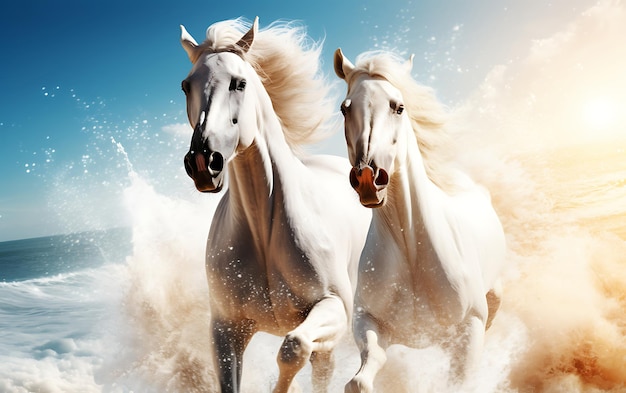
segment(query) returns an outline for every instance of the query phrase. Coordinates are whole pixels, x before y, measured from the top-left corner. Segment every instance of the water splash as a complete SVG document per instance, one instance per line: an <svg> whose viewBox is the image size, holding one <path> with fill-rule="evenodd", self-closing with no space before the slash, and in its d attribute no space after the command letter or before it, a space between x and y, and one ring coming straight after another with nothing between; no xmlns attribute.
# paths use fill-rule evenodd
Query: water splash
<svg viewBox="0 0 626 393"><path fill-rule="evenodd" d="M110 137L112 143L117 147L117 153L121 155L126 165L126 167L128 174L131 179L131 181L138 178L138 174L135 171L127 153L122 143L116 141L114 136Z"/></svg>
<svg viewBox="0 0 626 393"><path fill-rule="evenodd" d="M584 159L589 171L583 173L571 160L554 166L558 179L546 174L546 164L572 129L562 123L538 124L523 120L552 110L550 97L521 88L542 86L529 70L512 85L508 69L496 69L476 96L469 100L463 120L474 129L462 140L466 154L459 160L472 175L491 190L494 202L505 226L510 251L503 306L486 338L485 349L479 371L467 388L468 392L616 392L625 390L626 277L623 257L626 253L625 240L597 220L604 208L610 208L609 215L623 219L623 197L616 193L608 203L622 206L595 206L592 213L585 209L594 201L574 198L582 175L591 179L585 187L604 186L593 182L597 175L614 169L624 156L590 162ZM208 296L212 296L204 278L204 246L213 212L220 196L197 195L185 177L181 161L187 140L175 132L160 132L156 120L143 116L128 122L115 122L103 100L74 100L90 115L82 131L91 137L79 159L54 176L52 204L68 219L98 226L99 216L122 211L113 221L128 223L132 228L133 251L123 272L114 277L124 282L110 289L124 296L117 304L120 318L114 334L90 346L91 353L105 356L86 365L77 357L42 361L43 375L72 376L74 364L81 368L80 376L95 374L95 382L83 390L112 392L215 391L214 369L210 356ZM397 346L389 350L389 361L376 381L378 391L415 393L441 390L449 363L439 348L417 351ZM244 387L247 392L269 392L278 373L274 361L281 339L260 334L254 338L245 356ZM333 390L337 392L358 369L358 356L349 338L340 346ZM432 59L462 31L462 25L447 37L434 37ZM71 391L77 381L42 382L41 389ZM378 44L396 48L407 43L382 36ZM550 150L544 150L543 136L560 136ZM297 378L305 391L309 391L307 370ZM27 160L29 170L45 167L41 161ZM33 364L19 364L19 372L24 375ZM58 343L49 340L42 349L58 348ZM50 98L60 98L56 89L46 89ZM8 385L0 381L0 390L19 391ZM536 112L539 102L546 112ZM185 126L174 126L171 130L184 130ZM612 169L600 164L610 162ZM95 371L97 362L105 362ZM453 67L453 60L443 66Z"/></svg>

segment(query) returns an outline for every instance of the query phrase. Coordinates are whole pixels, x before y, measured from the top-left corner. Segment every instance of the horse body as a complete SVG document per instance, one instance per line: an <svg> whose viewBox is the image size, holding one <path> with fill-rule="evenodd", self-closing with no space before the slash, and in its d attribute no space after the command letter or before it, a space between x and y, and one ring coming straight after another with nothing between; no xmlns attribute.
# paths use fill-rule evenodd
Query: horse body
<svg viewBox="0 0 626 393"><path fill-rule="evenodd" d="M334 205L319 194L335 195L338 190L351 191L345 184L345 174L349 169L348 163L335 157L316 157L303 162L294 158L280 165L277 161L268 174L260 165L259 150L253 145L243 154L238 155L229 165L229 187L216 210L207 242L207 272L213 300L212 313L226 319L252 320L256 330L284 336L302 322L313 304L326 297L336 296L343 302L352 298L353 288L350 278L355 282L358 257L363 240L353 236L352 223L338 223L336 219L347 210L349 216L362 224L363 215L343 203L340 196ZM324 184L311 184L310 179L327 179ZM353 304L345 303L346 311L350 311ZM335 162L333 168L326 167L328 161ZM296 193L291 192L291 188L301 190ZM311 200L310 195L319 198Z"/></svg>
<svg viewBox="0 0 626 393"><path fill-rule="evenodd" d="M489 326L499 304L499 289L498 276L504 262L505 242L501 224L491 205L489 194L461 173L454 173L455 192L446 192L431 180L420 142L428 149L429 144L419 139L423 134L425 138L439 126L438 121L428 119L432 96L410 92L420 87L410 79L410 66L392 62L390 58L374 58L353 66L338 49L335 56L335 69L338 75L348 83L348 95L341 108L344 114L349 155L353 167L349 179L364 206L373 207L373 217L360 262L357 292L355 296L354 335L362 355L362 364L358 373L346 387L347 392L372 392L375 375L386 361L385 349L392 344L401 344L417 348L439 343L451 353L451 376L462 378L469 373L479 357L485 329ZM423 102L406 102L417 97Z"/></svg>
<svg viewBox="0 0 626 393"><path fill-rule="evenodd" d="M239 20L213 25L207 33L207 40L199 46L183 28L181 40L194 66L182 85L187 97L187 110L190 123L194 128L190 149L185 158L185 168L200 192L219 192L225 183L224 173L228 171L228 187L215 212L207 242L206 269L210 291L212 336L219 384L223 393L240 391L243 353L252 336L259 330L286 337L278 354L279 375L274 392L288 392L296 374L309 359L312 363L315 392L326 392L333 371L332 350L351 321L357 265L371 215L357 204L354 194L344 179L350 163L337 157L297 155L294 148L324 120L323 90L312 81L317 62L315 51L304 51L287 27L258 32L257 20L244 35ZM304 70L287 60L299 61ZM317 94L307 101L308 91ZM314 88L298 92L311 83Z"/></svg>
<svg viewBox="0 0 626 393"><path fill-rule="evenodd" d="M480 190L469 191L450 196L444 193L429 180L423 170L417 175L413 169L417 166L410 164L397 169L400 173L391 176L390 185L393 189L385 206L375 209L367 241L362 255L356 304L380 319L392 337L391 342L407 344L413 347L421 347L431 343L424 338L441 336L441 327L460 323L471 310L479 315L486 321L487 311L484 295L496 278L488 274L495 269L484 269L482 264L497 264L502 256L503 234L497 230L499 223L488 201ZM484 228L495 229L488 234ZM390 288L386 292L380 288Z"/></svg>

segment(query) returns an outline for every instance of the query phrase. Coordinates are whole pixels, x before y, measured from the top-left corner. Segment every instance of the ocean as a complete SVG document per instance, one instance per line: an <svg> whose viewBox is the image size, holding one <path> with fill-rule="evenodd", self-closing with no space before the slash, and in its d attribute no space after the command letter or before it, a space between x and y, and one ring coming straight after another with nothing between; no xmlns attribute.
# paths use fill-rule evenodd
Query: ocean
<svg viewBox="0 0 626 393"><path fill-rule="evenodd" d="M121 193L129 227L0 243L0 392L214 392L208 328L210 291L205 282L203 253L211 216L220 196L168 193L128 165L128 180ZM468 383L467 392L626 392L626 142L610 142L533 150L513 155L503 147L475 151L462 159L467 171L489 188L506 231L509 250L502 307L486 337L485 348L478 371ZM388 350L389 360L377 379L377 392L443 392L448 361L440 349L414 350L395 345ZM253 339L244 357L244 392L270 392L277 375L275 359L281 339L260 333ZM337 368L331 387L338 393L359 367L358 353L348 335L337 351ZM302 390L309 393L309 366L297 377Z"/></svg>
<svg viewBox="0 0 626 393"><path fill-rule="evenodd" d="M111 318L119 307L122 297L120 283L126 256L131 252L130 229L114 229L102 232L87 232L63 236L55 236L4 242L0 243L0 392L45 392L100 391L92 387L95 369L101 365L106 343L103 339L110 334Z"/></svg>

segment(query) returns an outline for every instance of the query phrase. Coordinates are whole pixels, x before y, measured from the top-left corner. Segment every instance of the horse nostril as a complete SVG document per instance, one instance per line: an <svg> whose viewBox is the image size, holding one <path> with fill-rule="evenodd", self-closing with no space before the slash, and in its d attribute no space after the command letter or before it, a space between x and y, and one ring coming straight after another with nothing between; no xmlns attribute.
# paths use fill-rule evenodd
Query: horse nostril
<svg viewBox="0 0 626 393"><path fill-rule="evenodd" d="M184 167L189 177L192 177L193 171L194 169L192 165L191 153L187 153L184 158Z"/></svg>
<svg viewBox="0 0 626 393"><path fill-rule="evenodd" d="M357 172L358 171L356 168L352 168L349 175L349 180L352 187L356 189L359 185L359 182Z"/></svg>
<svg viewBox="0 0 626 393"><path fill-rule="evenodd" d="M377 175L374 181L376 185L381 186L385 186L389 183L389 178L387 173L384 169L380 168L379 167Z"/></svg>
<svg viewBox="0 0 626 393"><path fill-rule="evenodd" d="M215 172L221 172L223 168L224 164L223 156L218 152L212 152L209 157L209 163L208 165L209 169Z"/></svg>

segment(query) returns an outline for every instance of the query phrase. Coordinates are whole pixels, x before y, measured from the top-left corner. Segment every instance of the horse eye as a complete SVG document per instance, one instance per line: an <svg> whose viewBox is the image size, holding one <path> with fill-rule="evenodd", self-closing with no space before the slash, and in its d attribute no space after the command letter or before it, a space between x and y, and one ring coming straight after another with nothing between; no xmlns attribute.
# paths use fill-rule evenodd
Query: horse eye
<svg viewBox="0 0 626 393"><path fill-rule="evenodd" d="M341 104L340 108L341 112L345 117L351 104L351 100L349 99L347 99Z"/></svg>
<svg viewBox="0 0 626 393"><path fill-rule="evenodd" d="M189 93L190 84L188 80L183 80L181 84L181 87L184 93L187 94Z"/></svg>
<svg viewBox="0 0 626 393"><path fill-rule="evenodd" d="M244 79L237 81L236 79L232 79L229 86L229 90L232 91L236 90L241 91L242 91L245 89L246 85L246 80Z"/></svg>
<svg viewBox="0 0 626 393"><path fill-rule="evenodd" d="M396 109L396 113L399 115L401 115L402 114L404 110L404 106L403 105L399 105Z"/></svg>

